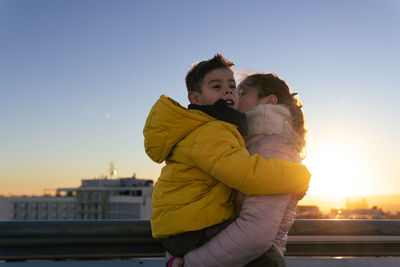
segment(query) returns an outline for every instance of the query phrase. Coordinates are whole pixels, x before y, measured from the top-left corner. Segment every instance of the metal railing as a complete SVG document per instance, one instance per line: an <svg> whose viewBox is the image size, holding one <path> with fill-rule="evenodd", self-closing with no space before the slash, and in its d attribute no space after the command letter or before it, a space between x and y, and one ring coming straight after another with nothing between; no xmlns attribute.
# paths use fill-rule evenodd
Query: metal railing
<svg viewBox="0 0 400 267"><path fill-rule="evenodd" d="M159 241L152 238L149 221L139 220L126 221L101 220L97 221L0 221L0 260L58 259L100 259L150 257L164 257L164 251ZM289 234L286 255L291 256L400 256L400 220L296 220Z"/></svg>

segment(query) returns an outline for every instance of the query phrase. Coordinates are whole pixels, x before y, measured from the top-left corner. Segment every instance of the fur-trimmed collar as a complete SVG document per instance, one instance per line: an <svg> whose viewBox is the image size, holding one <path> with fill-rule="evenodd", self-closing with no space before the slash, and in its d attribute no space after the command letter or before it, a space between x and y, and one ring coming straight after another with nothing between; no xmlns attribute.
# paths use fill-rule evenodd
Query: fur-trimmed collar
<svg viewBox="0 0 400 267"><path fill-rule="evenodd" d="M248 132L247 138L257 135L276 135L284 138L287 142L291 143L297 148L299 144L298 139L299 138L292 126L291 122L290 111L286 106L278 104L262 104L256 106L247 112L246 113L247 116Z"/></svg>

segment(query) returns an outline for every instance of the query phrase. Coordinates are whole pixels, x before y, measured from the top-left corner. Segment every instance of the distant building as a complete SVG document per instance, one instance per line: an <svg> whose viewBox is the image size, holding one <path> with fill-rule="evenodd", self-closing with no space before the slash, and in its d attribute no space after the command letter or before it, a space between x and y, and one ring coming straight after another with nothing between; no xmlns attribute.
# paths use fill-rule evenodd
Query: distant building
<svg viewBox="0 0 400 267"><path fill-rule="evenodd" d="M390 212L384 212L380 207L379 209L376 205L370 209L332 209L331 212L330 216L331 218L340 219L389 219L391 215Z"/></svg>
<svg viewBox="0 0 400 267"><path fill-rule="evenodd" d="M67 220L126 219L150 219L151 215L151 199L153 188L153 180L130 178L108 179L107 178L82 180L81 186L77 188L58 188L55 196L11 197L0 197L0 220Z"/></svg>
<svg viewBox="0 0 400 267"><path fill-rule="evenodd" d="M317 219L322 217L322 215L320 211L318 206L314 205L298 205L296 209L296 218L299 219Z"/></svg>
<svg viewBox="0 0 400 267"><path fill-rule="evenodd" d="M361 200L355 200L351 201L350 198L346 198L346 209L350 209L348 210L355 209L367 209L369 208L365 198L364 196Z"/></svg>

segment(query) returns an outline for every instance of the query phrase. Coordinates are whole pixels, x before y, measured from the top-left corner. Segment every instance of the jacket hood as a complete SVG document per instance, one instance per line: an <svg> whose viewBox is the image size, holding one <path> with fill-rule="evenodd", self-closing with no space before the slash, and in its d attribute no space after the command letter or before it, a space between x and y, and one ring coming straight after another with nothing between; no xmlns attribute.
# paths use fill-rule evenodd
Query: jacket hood
<svg viewBox="0 0 400 267"><path fill-rule="evenodd" d="M300 138L292 127L290 111L287 107L283 105L267 104L262 104L256 106L247 112L246 112L249 129L247 138L249 138L258 135L273 135L282 137L288 142L292 144L297 148L301 148L301 136Z"/></svg>
<svg viewBox="0 0 400 267"><path fill-rule="evenodd" d="M162 95L153 106L146 120L145 125L143 130L145 151L152 160L158 163L162 163L168 156L175 145L187 135L200 126L210 121L216 120L216 119L198 110L190 110L182 106L177 102L167 96Z"/></svg>

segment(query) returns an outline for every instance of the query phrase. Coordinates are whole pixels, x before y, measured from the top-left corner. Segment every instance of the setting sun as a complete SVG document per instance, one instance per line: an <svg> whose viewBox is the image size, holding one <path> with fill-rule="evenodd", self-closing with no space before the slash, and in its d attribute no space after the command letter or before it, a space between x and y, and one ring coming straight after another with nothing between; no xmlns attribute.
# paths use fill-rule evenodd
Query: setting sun
<svg viewBox="0 0 400 267"><path fill-rule="evenodd" d="M370 166L362 153L354 148L349 146L339 146L331 145L328 147L322 147L304 160L304 162L312 174L312 177L308 194L312 195L335 196L345 196L369 194L373 192L373 189L371 183L372 177L370 169Z"/></svg>

